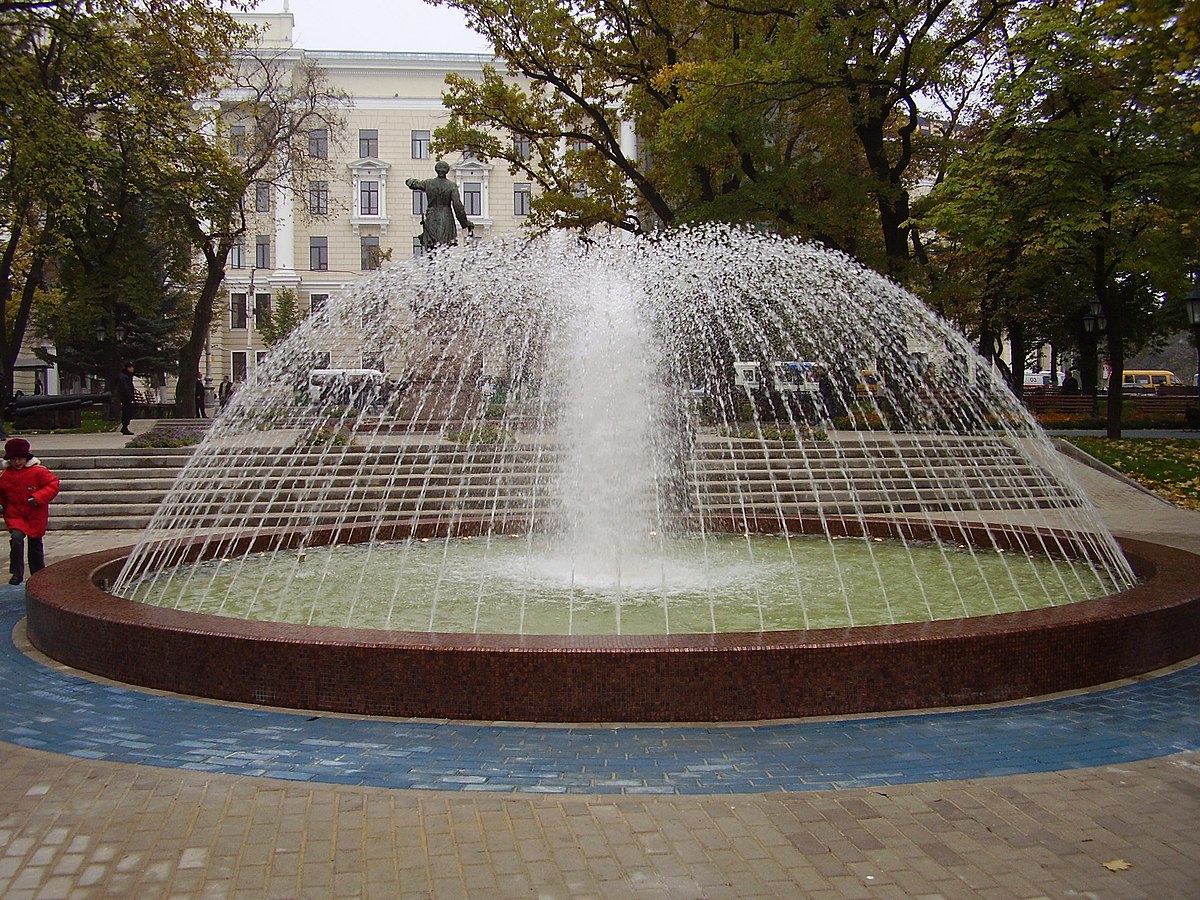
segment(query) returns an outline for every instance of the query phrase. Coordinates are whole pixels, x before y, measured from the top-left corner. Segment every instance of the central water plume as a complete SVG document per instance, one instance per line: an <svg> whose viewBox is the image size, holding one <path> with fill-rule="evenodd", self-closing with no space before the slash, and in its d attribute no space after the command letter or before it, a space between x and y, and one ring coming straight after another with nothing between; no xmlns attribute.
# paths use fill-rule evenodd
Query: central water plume
<svg viewBox="0 0 1200 900"><path fill-rule="evenodd" d="M134 552L115 589L153 603L256 618L329 622L418 630L605 632L800 628L847 624L963 616L1073 602L1131 584L1129 565L1031 417L960 334L910 294L843 256L793 241L712 226L640 239L497 241L397 264L365 279L312 316L259 367L196 452Z"/></svg>
<svg viewBox="0 0 1200 900"><path fill-rule="evenodd" d="M598 268L607 262L584 258L577 285L569 297L563 324L563 341L547 372L547 383L553 385L562 458L556 485L575 578L590 582L598 578L620 583L623 575L646 565L645 543L661 520L661 510L656 509L656 479L664 475L660 442L655 439L664 428L658 393L650 388L658 382L652 355L652 340L639 307L639 290L624 273L614 276Z"/></svg>

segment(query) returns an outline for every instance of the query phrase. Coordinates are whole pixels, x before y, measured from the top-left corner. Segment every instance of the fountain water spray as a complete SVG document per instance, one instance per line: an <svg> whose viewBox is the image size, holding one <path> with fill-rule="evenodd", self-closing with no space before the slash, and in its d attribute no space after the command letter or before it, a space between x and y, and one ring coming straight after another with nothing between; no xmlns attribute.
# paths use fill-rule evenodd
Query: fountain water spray
<svg viewBox="0 0 1200 900"><path fill-rule="evenodd" d="M713 225L640 239L498 241L399 263L364 279L310 318L267 358L214 424L133 552L113 590L148 603L261 619L413 630L530 633L753 631L956 617L1078 601L1132 585L1133 572L1033 419L959 333L906 291L841 255L798 242ZM264 538L266 550L243 552L249 538Z"/></svg>

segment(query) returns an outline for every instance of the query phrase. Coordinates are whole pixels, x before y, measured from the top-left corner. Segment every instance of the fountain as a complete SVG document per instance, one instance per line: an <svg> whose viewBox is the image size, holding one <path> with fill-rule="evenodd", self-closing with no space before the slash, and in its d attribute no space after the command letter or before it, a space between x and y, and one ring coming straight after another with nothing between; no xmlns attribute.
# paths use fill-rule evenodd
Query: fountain
<svg viewBox="0 0 1200 900"><path fill-rule="evenodd" d="M450 248L382 270L317 312L268 358L213 426L135 548L54 566L30 586L30 639L56 659L131 682L251 702L391 715L592 721L748 719L993 701L1077 687L1154 668L1197 652L1197 608L1187 577L1191 555L1147 545L1119 548L1027 412L956 331L888 280L826 249L723 227L705 227L634 241L551 238Z"/></svg>

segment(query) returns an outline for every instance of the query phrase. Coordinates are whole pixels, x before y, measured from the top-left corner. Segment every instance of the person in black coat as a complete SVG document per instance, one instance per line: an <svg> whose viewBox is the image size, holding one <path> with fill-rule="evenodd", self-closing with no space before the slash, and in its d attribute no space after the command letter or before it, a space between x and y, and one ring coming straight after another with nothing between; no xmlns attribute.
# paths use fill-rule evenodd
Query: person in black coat
<svg viewBox="0 0 1200 900"><path fill-rule="evenodd" d="M130 425L134 414L136 388L134 382L134 376L135 366L130 362L125 362L117 381L117 395L121 407L122 421L121 434L133 435Z"/></svg>
<svg viewBox="0 0 1200 900"><path fill-rule="evenodd" d="M197 417L203 419L207 418L206 407L206 389L204 379L197 373L195 391L196 413Z"/></svg>

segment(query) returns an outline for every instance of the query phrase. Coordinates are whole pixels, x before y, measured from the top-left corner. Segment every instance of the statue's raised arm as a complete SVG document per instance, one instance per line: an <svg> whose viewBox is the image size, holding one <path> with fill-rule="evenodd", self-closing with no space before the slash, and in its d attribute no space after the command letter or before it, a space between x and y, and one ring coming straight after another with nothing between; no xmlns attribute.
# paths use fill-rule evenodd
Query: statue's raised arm
<svg viewBox="0 0 1200 900"><path fill-rule="evenodd" d="M457 243L456 219L469 233L473 233L473 226L468 218L456 185L447 178L450 167L445 161L439 160L435 166L436 177L431 179L408 179L405 184L414 191L423 191L427 197L427 208L423 218L424 229L420 237L422 245L427 250L439 246L449 246Z"/></svg>

